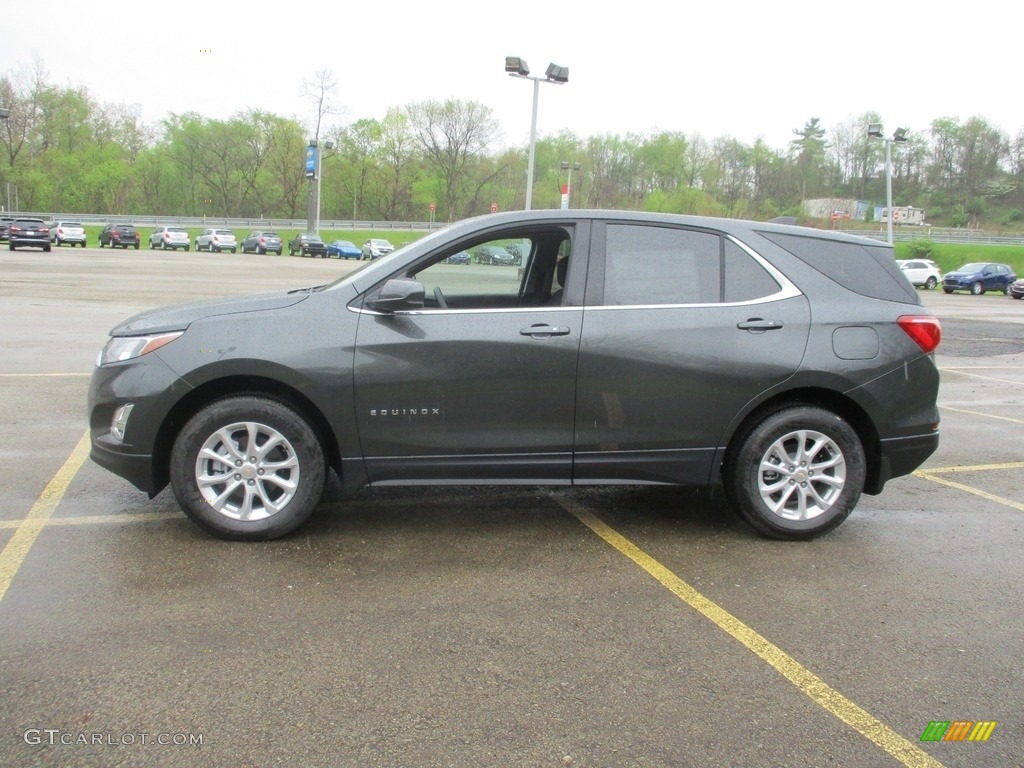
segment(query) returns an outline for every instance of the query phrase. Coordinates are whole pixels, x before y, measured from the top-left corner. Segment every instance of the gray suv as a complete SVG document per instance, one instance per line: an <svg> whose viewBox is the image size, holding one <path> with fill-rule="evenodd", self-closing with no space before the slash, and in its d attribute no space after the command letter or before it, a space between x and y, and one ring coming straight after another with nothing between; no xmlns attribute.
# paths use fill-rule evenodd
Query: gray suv
<svg viewBox="0 0 1024 768"><path fill-rule="evenodd" d="M187 515L212 534L229 539L262 540L286 535L311 517L332 469L349 492L366 485L481 484L585 485L624 484L722 485L729 502L754 529L771 538L808 539L835 528L851 513L862 493L879 494L888 480L914 471L938 447L938 372L934 357L941 327L894 261L891 247L874 240L780 224L632 212L576 210L494 214L454 224L324 286L160 309L134 316L114 328L92 374L88 400L93 460L153 495L169 483ZM455 254L519 244L520 268L466 271L445 262Z"/></svg>

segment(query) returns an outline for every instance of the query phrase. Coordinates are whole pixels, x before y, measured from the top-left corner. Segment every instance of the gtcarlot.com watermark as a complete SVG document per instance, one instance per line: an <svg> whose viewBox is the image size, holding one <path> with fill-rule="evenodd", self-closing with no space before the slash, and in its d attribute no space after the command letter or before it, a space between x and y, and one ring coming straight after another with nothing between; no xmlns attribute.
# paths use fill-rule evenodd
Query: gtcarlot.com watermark
<svg viewBox="0 0 1024 768"><path fill-rule="evenodd" d="M169 746L202 746L204 738L202 733L130 732L117 733L113 732L75 732L56 729L28 729L23 734L23 739L26 744L34 746L125 746L146 745Z"/></svg>

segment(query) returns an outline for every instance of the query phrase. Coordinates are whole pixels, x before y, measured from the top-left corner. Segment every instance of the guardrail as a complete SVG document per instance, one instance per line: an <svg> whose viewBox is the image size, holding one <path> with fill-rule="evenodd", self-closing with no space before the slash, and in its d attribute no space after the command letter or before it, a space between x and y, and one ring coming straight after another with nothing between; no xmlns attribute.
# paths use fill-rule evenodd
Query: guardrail
<svg viewBox="0 0 1024 768"><path fill-rule="evenodd" d="M143 227L154 227L162 225L173 225L194 228L217 227L257 230L293 230L306 231L307 219L296 219L245 217L232 218L137 215L109 215L69 213L18 212L6 214L41 218L48 221L69 220L87 224L128 223ZM1024 245L1024 235L992 235L979 230L927 227L896 226L893 235L894 241L905 242L924 239L937 242L1003 245ZM427 232L447 226L445 222L412 222L320 219L320 228L324 230L349 230L395 232ZM885 228L878 231L859 229L842 229L832 230L884 241L886 237Z"/></svg>

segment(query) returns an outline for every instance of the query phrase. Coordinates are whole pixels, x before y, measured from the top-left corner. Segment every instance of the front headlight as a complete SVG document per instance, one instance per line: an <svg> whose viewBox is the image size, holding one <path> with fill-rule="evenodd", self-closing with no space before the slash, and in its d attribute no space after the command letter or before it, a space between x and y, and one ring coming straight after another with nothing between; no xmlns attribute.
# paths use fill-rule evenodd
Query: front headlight
<svg viewBox="0 0 1024 768"><path fill-rule="evenodd" d="M126 361L149 353L173 341L182 335L183 331L162 334L149 336L111 337L97 357L96 365L101 366L112 363Z"/></svg>

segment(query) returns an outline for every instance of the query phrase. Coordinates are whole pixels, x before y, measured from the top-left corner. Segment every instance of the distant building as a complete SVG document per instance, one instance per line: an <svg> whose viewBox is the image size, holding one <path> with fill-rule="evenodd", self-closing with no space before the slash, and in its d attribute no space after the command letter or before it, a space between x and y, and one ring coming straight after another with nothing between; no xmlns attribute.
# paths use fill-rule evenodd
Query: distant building
<svg viewBox="0 0 1024 768"><path fill-rule="evenodd" d="M842 220L865 220L870 207L868 202L844 198L818 198L804 201L803 206L804 214L811 218Z"/></svg>
<svg viewBox="0 0 1024 768"><path fill-rule="evenodd" d="M911 206L893 206L893 225L910 225L925 226L925 210ZM885 223L888 222L888 208L881 206L875 206L875 220Z"/></svg>

